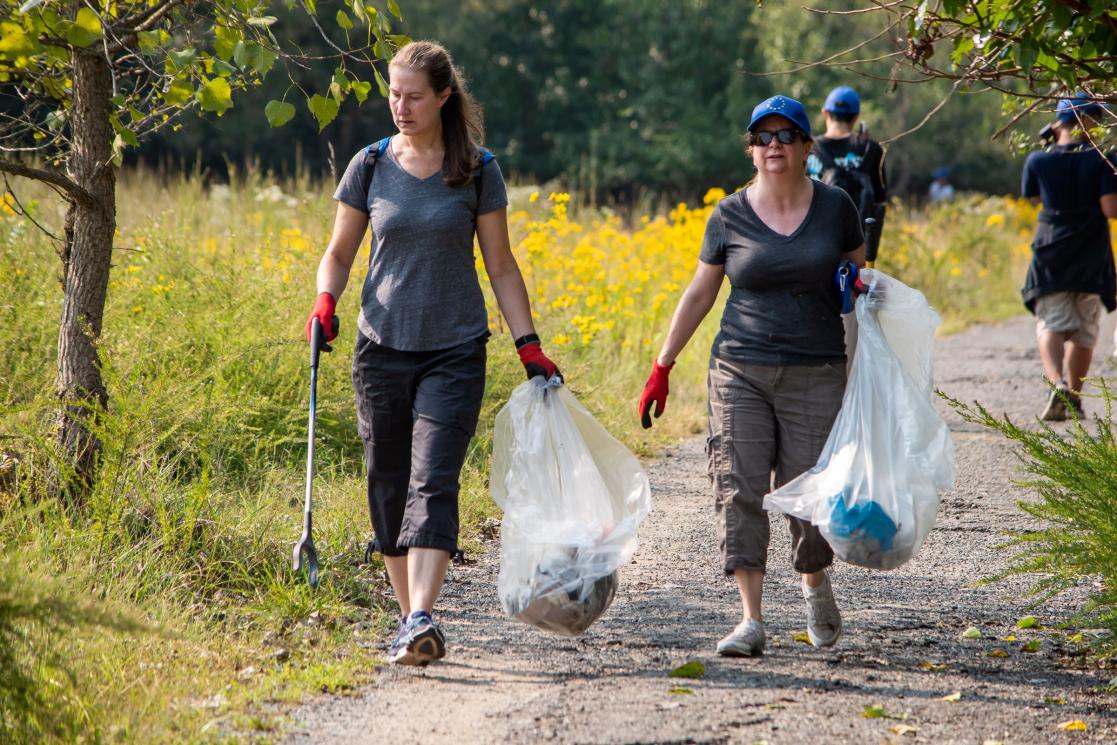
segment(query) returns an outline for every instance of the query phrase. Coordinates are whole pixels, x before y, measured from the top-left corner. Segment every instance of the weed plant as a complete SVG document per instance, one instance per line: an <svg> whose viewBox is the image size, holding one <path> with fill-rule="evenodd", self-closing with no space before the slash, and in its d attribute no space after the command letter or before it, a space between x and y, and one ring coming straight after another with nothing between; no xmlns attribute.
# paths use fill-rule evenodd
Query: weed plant
<svg viewBox="0 0 1117 745"><path fill-rule="evenodd" d="M1008 570L999 577L1024 574L1035 578L1030 592L1042 601L1089 580L1101 579L1071 622L1105 630L1106 634L1095 641L1093 653L1100 658L1117 656L1117 442L1112 421L1115 394L1106 380L1098 380L1099 396L1105 402L1105 413L1087 422L1075 420L1064 434L1044 425L1038 430L1026 429L1005 417L995 417L980 404L968 405L943 396L965 420L997 431L1014 442L1026 477L1016 483L1037 493L1039 500L1018 500L1019 508L1041 521L1042 527L1015 536L1007 546L1015 551Z"/></svg>

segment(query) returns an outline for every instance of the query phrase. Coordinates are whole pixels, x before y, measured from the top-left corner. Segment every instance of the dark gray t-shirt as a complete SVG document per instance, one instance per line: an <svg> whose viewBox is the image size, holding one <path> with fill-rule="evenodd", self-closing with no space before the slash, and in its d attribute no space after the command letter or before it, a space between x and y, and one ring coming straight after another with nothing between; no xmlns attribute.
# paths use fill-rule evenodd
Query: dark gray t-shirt
<svg viewBox="0 0 1117 745"><path fill-rule="evenodd" d="M708 264L723 265L732 287L711 352L716 357L768 365L815 365L845 360L844 332L835 287L835 274L842 254L855 250L864 241L858 212L849 196L839 188L812 181L813 193L809 209L801 225L790 236L779 235L762 222L748 203L743 190L721 200L709 217L699 259Z"/></svg>
<svg viewBox="0 0 1117 745"><path fill-rule="evenodd" d="M368 214L373 235L368 273L362 289L361 312L357 325L362 334L378 344L402 351L427 351L454 347L488 332L488 317L474 262L475 216L507 206L507 194L502 174L494 158L482 167L480 199L474 182L458 187L447 187L440 172L421 180L402 169L389 148L377 160L367 195L362 187L361 173L365 166L365 148L351 159L333 198Z"/></svg>

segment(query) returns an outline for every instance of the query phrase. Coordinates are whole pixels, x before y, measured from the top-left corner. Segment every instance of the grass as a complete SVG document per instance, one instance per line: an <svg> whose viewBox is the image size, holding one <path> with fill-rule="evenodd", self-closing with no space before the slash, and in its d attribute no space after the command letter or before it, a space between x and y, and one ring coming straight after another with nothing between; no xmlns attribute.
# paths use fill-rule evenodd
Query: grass
<svg viewBox="0 0 1117 745"><path fill-rule="evenodd" d="M7 354L0 356L0 539L10 557L0 569L0 639L25 685L0 684L2 691L48 691L50 696L0 699L0 721L26 727L0 732L4 742L169 742L268 741L282 721L272 702L294 701L314 691L345 691L374 676L380 636L394 624L380 561L362 563L369 530L349 373L361 272L356 269L339 307L343 330L333 354L322 356L319 385L315 540L322 560L322 586L314 594L289 570L290 550L300 531L305 459L307 357L302 328L313 297L314 272L333 220L328 186L301 177L279 187L253 172L237 174L230 185L208 187L190 174L165 182L146 172L125 172L119 181L119 227L101 350L111 407L98 424L105 449L101 472L85 509L78 514L42 499L42 478L54 453L49 432L60 296L55 248L41 233L0 204L0 341ZM578 210L566 194L542 195L516 190L509 222L546 349L560 364L575 395L629 447L645 456L704 428L706 359L720 311L711 314L676 366L668 412L649 433L639 428L634 405L679 295L692 273L710 204L725 192L711 190L705 204L638 218L629 226L607 213ZM972 199L927 212L895 206L886 229L879 267L922 289L955 326L1013 311L1023 271L1019 247L1029 216L1014 199ZM480 549L478 526L497 513L486 484L493 418L524 373L495 310L484 411L463 472L461 508L466 551ZM62 207L46 190L20 183L20 196L44 224L61 226Z"/></svg>

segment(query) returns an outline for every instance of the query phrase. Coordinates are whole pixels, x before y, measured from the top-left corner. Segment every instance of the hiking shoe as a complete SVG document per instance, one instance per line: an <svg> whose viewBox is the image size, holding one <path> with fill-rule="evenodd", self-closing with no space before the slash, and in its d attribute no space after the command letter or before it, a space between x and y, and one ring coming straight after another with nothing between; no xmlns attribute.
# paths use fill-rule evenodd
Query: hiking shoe
<svg viewBox="0 0 1117 745"><path fill-rule="evenodd" d="M398 620L397 627L393 641L389 644L388 651L389 657L394 656L399 648L406 645L406 636L405 632L407 625L407 617L403 616Z"/></svg>
<svg viewBox="0 0 1117 745"><path fill-rule="evenodd" d="M841 616L833 595L829 573L827 569L822 583L816 587L802 586L803 595L807 602L808 637L814 647L829 647L836 643L842 632Z"/></svg>
<svg viewBox="0 0 1117 745"><path fill-rule="evenodd" d="M1085 418L1084 410L1082 404L1081 395L1068 392L1068 397L1070 402L1070 406L1067 410L1067 413L1073 418L1081 420Z"/></svg>
<svg viewBox="0 0 1117 745"><path fill-rule="evenodd" d="M1067 412L1066 397L1070 397L1069 391L1065 384L1062 383L1051 390L1046 406L1040 416L1041 420L1046 421L1065 421L1067 417Z"/></svg>
<svg viewBox="0 0 1117 745"><path fill-rule="evenodd" d="M763 654L766 641L766 634L763 622L752 619L747 619L740 624L717 644L717 651L719 655L730 657L738 657L759 656Z"/></svg>
<svg viewBox="0 0 1117 745"><path fill-rule="evenodd" d="M404 627L393 644L389 654L389 659L392 663L411 666L425 666L434 661L445 657L446 647L445 637L440 628L434 623L430 614L424 611L416 611L410 615Z"/></svg>

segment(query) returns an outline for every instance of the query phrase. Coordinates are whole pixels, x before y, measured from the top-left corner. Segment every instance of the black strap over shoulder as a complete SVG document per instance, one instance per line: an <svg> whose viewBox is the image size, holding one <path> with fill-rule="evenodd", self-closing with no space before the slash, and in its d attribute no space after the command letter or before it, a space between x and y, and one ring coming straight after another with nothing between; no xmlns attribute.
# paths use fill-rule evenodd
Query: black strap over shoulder
<svg viewBox="0 0 1117 745"><path fill-rule="evenodd" d="M368 146L365 151L365 157L362 164L361 181L362 189L366 196L366 203L368 192L371 186L376 160L385 153L390 144L391 137L389 136L378 141Z"/></svg>
<svg viewBox="0 0 1117 745"><path fill-rule="evenodd" d="M376 162L378 158L384 155L390 145L392 137L389 136L367 146L365 150L365 156L362 164L361 179L362 189L365 195L367 204L368 193L372 183ZM479 208L482 191L482 178L485 165L495 158L492 152L483 147L479 148L480 160L473 180L475 187L476 202Z"/></svg>

